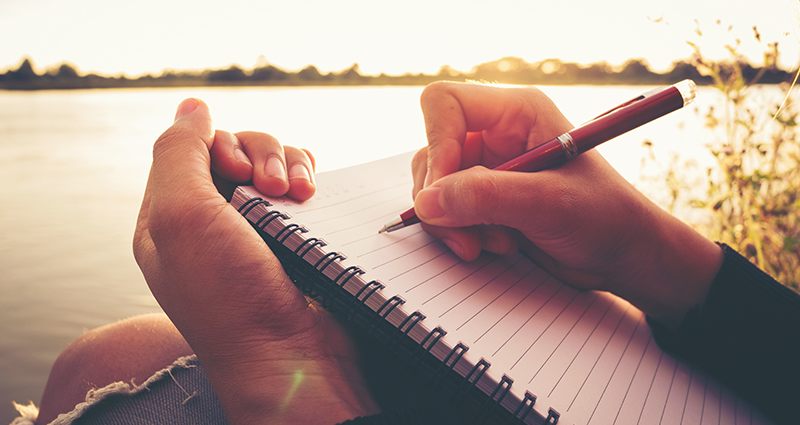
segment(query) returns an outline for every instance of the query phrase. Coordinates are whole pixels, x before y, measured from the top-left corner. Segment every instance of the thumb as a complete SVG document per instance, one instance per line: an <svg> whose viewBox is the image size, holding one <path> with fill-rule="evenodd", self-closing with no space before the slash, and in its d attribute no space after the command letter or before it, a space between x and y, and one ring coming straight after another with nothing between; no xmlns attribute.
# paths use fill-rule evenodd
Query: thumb
<svg viewBox="0 0 800 425"><path fill-rule="evenodd" d="M504 171L495 171L478 166L443 177L417 194L414 207L417 215L423 222L431 225L445 227L463 227L475 225L501 225L518 229L523 229L533 212L530 207L535 204L537 197L533 179L544 177L545 172L535 174Z"/></svg>
<svg viewBox="0 0 800 425"><path fill-rule="evenodd" d="M134 241L135 253L145 254L154 248L150 239L158 237L159 230L166 230L171 227L170 223L180 222L175 215L191 206L186 204L183 208L174 208L175 203L184 203L199 202L216 193L211 179L209 149L213 141L214 130L208 106L200 100L190 98L183 101L178 107L173 124L156 141L153 148L153 160L137 224L137 229Z"/></svg>
<svg viewBox="0 0 800 425"><path fill-rule="evenodd" d="M214 134L213 124L208 106L203 102L197 99L190 98L183 101L177 109L174 123L156 141L153 148L153 162L151 170L150 182L148 189L152 191L151 195L155 196L162 191L173 195L177 185L191 188L204 187L208 184L212 184L210 176L210 159L209 152L213 142Z"/></svg>

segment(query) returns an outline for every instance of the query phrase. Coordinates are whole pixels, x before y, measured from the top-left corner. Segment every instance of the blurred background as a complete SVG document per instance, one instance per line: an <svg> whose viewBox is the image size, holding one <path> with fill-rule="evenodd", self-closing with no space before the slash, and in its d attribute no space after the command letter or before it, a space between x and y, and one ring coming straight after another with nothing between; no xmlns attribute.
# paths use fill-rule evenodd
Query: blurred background
<svg viewBox="0 0 800 425"><path fill-rule="evenodd" d="M653 87L691 78L701 84L696 104L627 134L599 149L624 176L665 208L686 219L711 238L726 241L795 290L798 283L800 154L795 134L797 89L792 88L799 57L797 0L729 1L708 0L652 2L630 0L545 2L516 0L382 2L378 1L198 1L0 0L0 145L0 423L10 423L16 415L11 401L38 403L52 363L68 343L88 329L137 314L161 311L136 267L131 250L131 236L148 172L153 141L170 125L177 105L185 97L199 97L209 104L217 127L231 131L252 130L270 132L285 144L310 148L322 172L417 149L426 143L418 98L425 84L441 79L539 85L576 125Z"/></svg>

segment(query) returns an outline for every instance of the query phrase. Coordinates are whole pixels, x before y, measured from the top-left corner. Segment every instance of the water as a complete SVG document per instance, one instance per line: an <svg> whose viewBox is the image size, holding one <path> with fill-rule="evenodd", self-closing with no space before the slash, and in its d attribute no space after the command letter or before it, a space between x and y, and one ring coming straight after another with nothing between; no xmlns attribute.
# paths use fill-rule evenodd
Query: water
<svg viewBox="0 0 800 425"><path fill-rule="evenodd" d="M137 268L131 251L131 237L148 172L153 141L170 125L176 105L189 96L202 98L210 105L217 128L233 131L254 130L270 132L285 144L309 148L317 157L318 171L334 169L416 149L425 144L424 129L418 100L422 87L361 87L357 88L245 88L8 92L0 92L0 311L0 425L15 417L10 400L38 403L52 363L67 344L86 330L133 315L160 311ZM601 147L601 151L631 182L638 178L642 140L650 139L663 149L680 150L703 160L701 121L692 111L680 111L632 132ZM647 87L572 87L543 87L576 125L604 110L644 91ZM710 91L702 88L699 101L707 105L717 101Z"/></svg>

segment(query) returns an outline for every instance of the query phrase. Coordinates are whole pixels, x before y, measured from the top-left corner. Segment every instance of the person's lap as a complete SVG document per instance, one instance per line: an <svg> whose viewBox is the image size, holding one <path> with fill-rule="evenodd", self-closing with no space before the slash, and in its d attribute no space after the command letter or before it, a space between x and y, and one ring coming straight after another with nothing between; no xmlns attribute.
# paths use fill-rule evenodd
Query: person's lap
<svg viewBox="0 0 800 425"><path fill-rule="evenodd" d="M179 358L193 355L192 350L168 318L162 314L138 316L88 331L68 346L61 354L52 367L43 395L36 424L41 425L50 423L60 415L71 411L79 404L85 402L89 391L103 388L113 383L122 382L133 388L144 383L159 371L171 365Z"/></svg>
<svg viewBox="0 0 800 425"><path fill-rule="evenodd" d="M36 425L46 425L62 415L63 424L87 425L100 424L117 425L138 424L225 424L225 417L209 381L189 346L168 318L161 313L134 317L89 331L70 344L54 363L41 402ZM376 400L383 410L415 406L434 423L446 424L463 422L462 413L448 405L445 396L431 389L429 380L418 374L410 373L404 363L390 353L387 347L356 331L351 333L361 352L363 372ZM73 422L65 420L73 417L78 418Z"/></svg>

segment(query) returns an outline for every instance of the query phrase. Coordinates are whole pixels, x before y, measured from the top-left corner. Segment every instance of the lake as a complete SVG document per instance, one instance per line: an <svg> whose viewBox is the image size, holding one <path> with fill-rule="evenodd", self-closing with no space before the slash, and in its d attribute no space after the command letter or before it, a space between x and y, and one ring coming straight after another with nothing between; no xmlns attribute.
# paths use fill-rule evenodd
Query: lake
<svg viewBox="0 0 800 425"><path fill-rule="evenodd" d="M10 401L38 403L52 363L67 344L88 329L134 315L160 311L134 261L131 246L132 233L148 173L153 141L170 125L177 105L185 97L198 97L209 103L217 128L233 131L252 130L269 132L285 144L308 148L317 156L318 171L330 170L417 149L425 145L424 127L418 99L423 87L339 87L331 88L197 88L14 92L0 91L0 243L0 399L0 423L9 423L15 415ZM639 176L643 139L651 139L662 152L674 150L704 162L709 161L703 145L708 136L702 128L702 116L689 107L629 133L599 148L624 177L635 182ZM611 86L542 87L576 125L600 113L651 88ZM698 102L701 112L720 100L711 89L701 88Z"/></svg>

